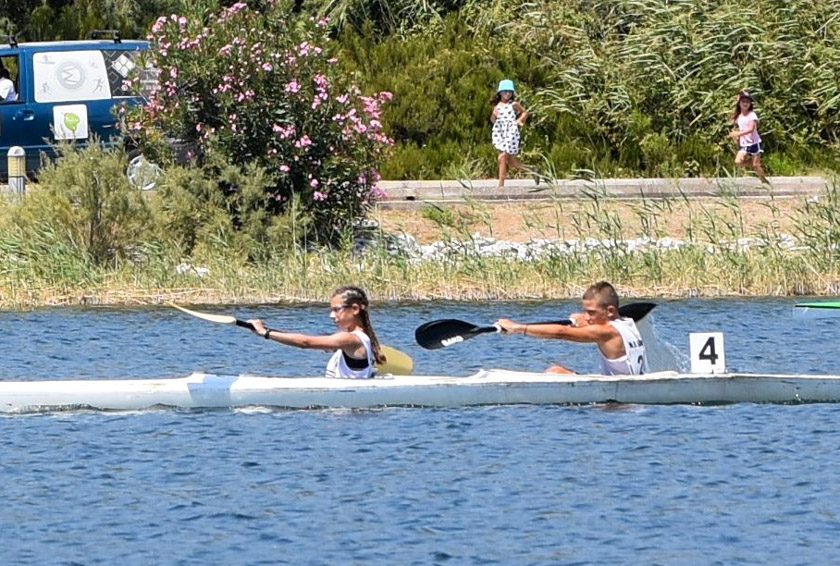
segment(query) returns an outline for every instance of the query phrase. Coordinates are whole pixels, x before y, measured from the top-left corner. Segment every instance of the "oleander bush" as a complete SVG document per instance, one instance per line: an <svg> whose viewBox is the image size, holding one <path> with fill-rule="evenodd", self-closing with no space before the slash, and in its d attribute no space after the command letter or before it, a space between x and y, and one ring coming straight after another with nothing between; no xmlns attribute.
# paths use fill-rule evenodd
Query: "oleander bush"
<svg viewBox="0 0 840 566"><path fill-rule="evenodd" d="M283 214L295 198L313 222L307 224L315 241L334 242L365 213L382 193L377 189L378 167L383 152L393 141L382 133L381 106L391 98L389 91L366 94L340 69L327 33L327 22L291 18L289 2L267 2L255 10L240 2L202 19L174 14L157 19L149 35L155 46L149 53L151 63L159 74L147 104L129 111L128 128L136 143L159 160L166 154L165 137L172 137L193 148L191 155L208 177L220 178L234 226L246 228L250 223L252 237L257 237L257 211L262 211L262 227L266 230L272 216ZM229 170L251 171L260 178L258 183L232 182Z"/></svg>

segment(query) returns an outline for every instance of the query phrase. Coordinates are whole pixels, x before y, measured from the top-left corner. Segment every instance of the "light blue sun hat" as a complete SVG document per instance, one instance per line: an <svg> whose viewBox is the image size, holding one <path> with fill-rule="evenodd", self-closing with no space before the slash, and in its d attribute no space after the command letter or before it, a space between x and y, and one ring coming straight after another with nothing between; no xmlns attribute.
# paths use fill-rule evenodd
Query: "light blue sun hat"
<svg viewBox="0 0 840 566"><path fill-rule="evenodd" d="M497 92L508 91L515 92L514 83L511 79L505 79L501 80L498 86Z"/></svg>

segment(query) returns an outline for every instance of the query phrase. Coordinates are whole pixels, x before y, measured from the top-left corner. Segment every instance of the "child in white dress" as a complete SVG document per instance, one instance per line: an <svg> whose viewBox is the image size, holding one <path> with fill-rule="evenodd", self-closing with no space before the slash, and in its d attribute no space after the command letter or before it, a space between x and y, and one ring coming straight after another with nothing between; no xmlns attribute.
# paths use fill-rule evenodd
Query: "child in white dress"
<svg viewBox="0 0 840 566"><path fill-rule="evenodd" d="M490 120L493 124L492 135L493 146L499 151L498 159L499 183L500 188L504 186L509 166L521 169L523 165L516 156L519 152L520 140L519 127L524 124L529 114L527 110L515 99L515 88L512 80L506 79L500 82L496 94L491 98L490 103L493 108Z"/></svg>

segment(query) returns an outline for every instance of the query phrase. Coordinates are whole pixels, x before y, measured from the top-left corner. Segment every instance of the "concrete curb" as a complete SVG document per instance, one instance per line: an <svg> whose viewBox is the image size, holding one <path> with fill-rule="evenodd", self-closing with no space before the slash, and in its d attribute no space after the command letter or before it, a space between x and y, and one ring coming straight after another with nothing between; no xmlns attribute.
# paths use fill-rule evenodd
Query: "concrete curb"
<svg viewBox="0 0 840 566"><path fill-rule="evenodd" d="M555 180L537 184L532 180L509 180L503 188L497 188L497 180L430 180L408 181L380 181L378 185L388 196L378 204L387 208L412 207L426 204L455 204L473 199L484 201L513 201L522 200L549 201L558 199L593 198L637 199L642 198L660 199L665 198L708 198L728 195L743 198L762 198L818 195L825 191L829 181L821 177L770 177L766 184L753 177L733 178L696 178L674 179L649 178L635 179Z"/></svg>
<svg viewBox="0 0 840 566"><path fill-rule="evenodd" d="M376 185L388 195L377 204L385 208L414 207L433 203L458 204L469 200L492 201L550 201L560 199L601 198L627 199L698 198L720 197L725 195L746 198L809 196L822 194L831 181L822 177L769 177L766 184L753 177L732 178L698 178L668 179L662 178L571 180L561 179L541 182L538 186L533 180L517 179L509 180L504 188L498 189L496 179L474 180L417 180L381 181ZM11 194L8 185L0 185L0 194Z"/></svg>

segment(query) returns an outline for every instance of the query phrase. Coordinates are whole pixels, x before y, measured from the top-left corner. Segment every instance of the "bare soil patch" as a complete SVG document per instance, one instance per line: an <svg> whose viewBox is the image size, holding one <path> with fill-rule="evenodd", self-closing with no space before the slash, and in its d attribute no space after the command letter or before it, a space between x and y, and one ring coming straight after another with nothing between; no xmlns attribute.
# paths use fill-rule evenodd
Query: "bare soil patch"
<svg viewBox="0 0 840 566"><path fill-rule="evenodd" d="M793 233L796 211L802 207L804 198L787 197L772 199L741 199L736 201L714 198L672 202L603 200L597 202L584 200L547 202L543 201L489 201L467 204L425 205L410 209L379 208L372 214L384 231L409 233L423 245L438 240L448 231L450 235L479 233L483 236L517 242L525 242L535 238L569 239L579 237L583 227L594 227L611 223L625 238L635 238L652 231L675 238L685 238L692 223L713 217L735 223L743 234L758 234L771 225L781 232Z"/></svg>

